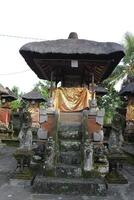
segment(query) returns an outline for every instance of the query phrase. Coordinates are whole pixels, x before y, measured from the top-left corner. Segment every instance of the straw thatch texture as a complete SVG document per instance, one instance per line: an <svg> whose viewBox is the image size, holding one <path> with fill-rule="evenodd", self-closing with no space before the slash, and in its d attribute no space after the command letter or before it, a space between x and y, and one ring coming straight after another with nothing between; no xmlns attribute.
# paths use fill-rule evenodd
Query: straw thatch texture
<svg viewBox="0 0 134 200"><path fill-rule="evenodd" d="M9 101L17 100L17 98L13 92L7 87L6 88L7 92L8 90L8 94L4 94L0 97L5 98L11 100Z"/></svg>
<svg viewBox="0 0 134 200"><path fill-rule="evenodd" d="M94 72L96 82L104 79L109 76L124 55L124 50L122 46L116 43L108 42L99 42L81 39L78 39L75 34L72 38L66 39L53 40L49 41L33 42L26 44L22 47L21 46L20 52L32 70L36 73L38 77L44 79L51 80L51 72L53 72L53 79L58 81L62 80L63 74L74 75L78 75L86 80L87 84L89 81L89 75ZM78 60L78 68L71 68L71 60Z"/></svg>
<svg viewBox="0 0 134 200"><path fill-rule="evenodd" d="M22 98L22 99L26 100L30 100L41 101L47 101L45 99L39 92L35 91L30 91L32 92L29 92L23 95Z"/></svg>
<svg viewBox="0 0 134 200"><path fill-rule="evenodd" d="M1 83L0 85L0 95L4 94L8 94L8 92L6 88L5 89Z"/></svg>

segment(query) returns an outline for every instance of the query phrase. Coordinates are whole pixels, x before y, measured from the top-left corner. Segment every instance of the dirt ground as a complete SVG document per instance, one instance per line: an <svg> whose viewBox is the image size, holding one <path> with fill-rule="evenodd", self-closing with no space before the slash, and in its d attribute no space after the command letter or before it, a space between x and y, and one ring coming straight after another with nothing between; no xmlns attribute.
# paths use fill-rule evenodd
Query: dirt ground
<svg viewBox="0 0 134 200"><path fill-rule="evenodd" d="M123 169L122 171L123 175L127 178L128 182L128 184L110 184L108 185L108 189L107 196L103 197L98 197L92 196L89 197L85 195L81 196L61 195L43 194L33 194L31 191L30 182L28 181L21 181L13 179L11 179L11 175L14 171L16 167L16 162L12 155L16 148L14 147L10 147L6 146L2 148L0 148L0 200L44 200L74 200L117 200L133 200L134 198L134 165L126 164L125 164Z"/></svg>

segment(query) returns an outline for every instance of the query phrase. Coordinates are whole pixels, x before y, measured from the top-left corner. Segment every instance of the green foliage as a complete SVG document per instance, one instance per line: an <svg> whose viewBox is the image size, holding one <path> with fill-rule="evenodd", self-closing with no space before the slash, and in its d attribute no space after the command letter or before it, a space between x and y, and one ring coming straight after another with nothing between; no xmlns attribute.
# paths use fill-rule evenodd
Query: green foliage
<svg viewBox="0 0 134 200"><path fill-rule="evenodd" d="M13 88L11 90L18 99L11 102L11 107L12 111L16 111L15 112L21 107L22 107L22 101L20 99L21 94L22 96L22 91L20 94L19 89L17 86L13 86Z"/></svg>
<svg viewBox="0 0 134 200"><path fill-rule="evenodd" d="M20 108L22 104L20 100L18 99L16 100L11 102L11 107L12 111L16 111Z"/></svg>
<svg viewBox="0 0 134 200"><path fill-rule="evenodd" d="M49 96L49 89L51 84L50 81L45 80L41 82L40 80L34 87L34 90L40 92L44 98L48 98Z"/></svg>
<svg viewBox="0 0 134 200"><path fill-rule="evenodd" d="M105 114L104 123L107 124L111 124L112 120L117 108L121 107L123 104L123 102L121 100L120 96L119 96L117 91L114 89L113 85L107 84L107 88L109 88L108 90L108 94L103 96L103 97L98 98L98 104L99 108L105 108Z"/></svg>
<svg viewBox="0 0 134 200"><path fill-rule="evenodd" d="M118 65L113 72L105 82L109 83L113 86L115 86L116 83L120 80L124 78L129 75L134 75L134 35L130 33L126 33L124 39L123 45L125 50L125 57L123 58L122 65Z"/></svg>
<svg viewBox="0 0 134 200"><path fill-rule="evenodd" d="M113 72L105 81L105 83L106 85L110 83L110 85L114 87L115 85L116 84L117 84L119 80L121 80L126 76L127 72L127 66L123 65L118 65Z"/></svg>
<svg viewBox="0 0 134 200"><path fill-rule="evenodd" d="M128 32L125 34L124 48L125 46L125 53L126 55L123 60L124 64L131 66L133 69L134 71L134 35Z"/></svg>
<svg viewBox="0 0 134 200"><path fill-rule="evenodd" d="M13 86L14 87L10 90L16 95L14 96L19 97L19 88L17 86Z"/></svg>
<svg viewBox="0 0 134 200"><path fill-rule="evenodd" d="M114 88L115 84L120 80L130 75L134 75L134 35L133 35L130 33L126 33L125 36L124 40L125 56L123 60L123 64L122 65L118 65L113 72L103 83L106 88L108 88L108 94L98 99L98 104L100 108L105 108L105 112L106 112L104 121L107 123L111 123L112 119L117 108L121 107L123 104L120 97L118 93Z"/></svg>

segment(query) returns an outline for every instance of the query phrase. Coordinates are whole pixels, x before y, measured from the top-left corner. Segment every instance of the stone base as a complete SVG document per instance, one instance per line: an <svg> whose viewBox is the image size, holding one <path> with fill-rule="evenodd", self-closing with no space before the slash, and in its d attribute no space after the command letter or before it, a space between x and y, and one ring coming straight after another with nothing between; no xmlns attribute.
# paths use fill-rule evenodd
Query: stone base
<svg viewBox="0 0 134 200"><path fill-rule="evenodd" d="M126 178L120 173L116 171L113 171L109 173L105 176L105 178L108 183L115 184L127 184L128 182Z"/></svg>
<svg viewBox="0 0 134 200"><path fill-rule="evenodd" d="M72 177L77 178L82 176L82 171L80 166L66 165L61 164L57 165L55 170L56 172L56 176L59 177L74 178Z"/></svg>
<svg viewBox="0 0 134 200"><path fill-rule="evenodd" d="M30 180L32 179L33 175L32 171L29 169L25 169L22 171L18 171L17 173L17 170L14 174L14 178L17 179Z"/></svg>
<svg viewBox="0 0 134 200"><path fill-rule="evenodd" d="M6 144L4 142L3 144L0 138L0 148L2 148L6 146Z"/></svg>
<svg viewBox="0 0 134 200"><path fill-rule="evenodd" d="M59 159L59 163L60 163L68 165L80 165L81 163L81 152L77 151L78 152L74 151L69 151L65 152L60 152Z"/></svg>
<svg viewBox="0 0 134 200"><path fill-rule="evenodd" d="M78 195L80 194L92 196L94 195L99 196L105 196L107 191L107 186L103 180L99 179L83 179L75 178L77 179L72 178L72 179L63 178L45 177L41 176L37 176L34 181L33 187L33 191L36 193L42 193L61 194L67 194Z"/></svg>

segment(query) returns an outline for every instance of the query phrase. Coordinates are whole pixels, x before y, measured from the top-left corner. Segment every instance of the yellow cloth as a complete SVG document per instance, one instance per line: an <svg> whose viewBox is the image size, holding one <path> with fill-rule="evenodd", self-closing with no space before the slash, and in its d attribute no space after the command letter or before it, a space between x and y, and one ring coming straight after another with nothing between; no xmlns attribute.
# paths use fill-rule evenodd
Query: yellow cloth
<svg viewBox="0 0 134 200"><path fill-rule="evenodd" d="M126 115L126 120L129 121L134 121L134 97L132 97L128 99L128 103Z"/></svg>
<svg viewBox="0 0 134 200"><path fill-rule="evenodd" d="M32 127L40 126L39 125L39 105L35 103L34 105L30 104L28 110L30 112L32 120Z"/></svg>
<svg viewBox="0 0 134 200"><path fill-rule="evenodd" d="M89 107L89 99L91 99L91 92L90 94L87 88L80 88L82 87L75 88L77 87L69 88L64 88L60 87L53 90L53 94L54 106L55 109L65 112L70 111L79 111L84 109L88 107Z"/></svg>

